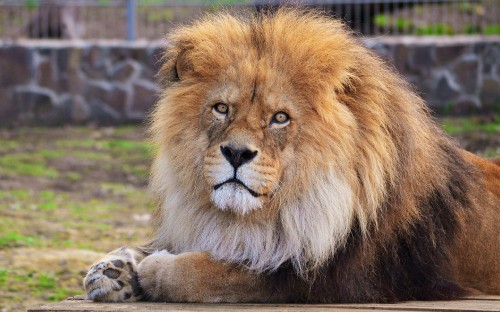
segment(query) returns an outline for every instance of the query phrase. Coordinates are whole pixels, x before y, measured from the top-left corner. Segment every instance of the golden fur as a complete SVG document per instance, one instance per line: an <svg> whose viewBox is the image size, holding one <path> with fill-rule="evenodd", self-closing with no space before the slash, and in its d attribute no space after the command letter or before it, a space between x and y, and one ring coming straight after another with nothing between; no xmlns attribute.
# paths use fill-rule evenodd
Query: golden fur
<svg viewBox="0 0 500 312"><path fill-rule="evenodd" d="M145 298L152 300L193 301L382 301L450 298L464 293L463 289L472 288L491 293L500 294L500 231L496 225L500 220L500 167L458 150L435 124L422 101L398 75L348 33L340 22L315 14L285 9L274 14L247 19L225 14L210 16L171 34L160 76L163 91L152 117L151 131L158 150L152 170L151 187L158 200L159 208L154 218L154 237L145 249L147 254L155 250L169 250L148 256L137 266ZM234 169L222 150L226 146L252 154L250 161ZM352 270L352 275L344 277L348 282L334 291L319 282L317 276L333 285ZM288 123L280 124L272 120L279 111L291 117ZM256 287L275 289L273 296L264 299ZM431 266L420 258L425 251L436 262ZM218 102L227 105L227 115L216 110ZM399 269L402 277L398 284L390 279ZM358 292L342 289L357 281ZM414 285L424 285L422 290L399 290ZM221 184L234 176L243 183ZM379 261L394 264L394 273L382 271L391 267ZM278 272L292 272L297 278L284 277ZM411 264L421 276L412 276ZM437 285L433 291L425 285Z"/></svg>

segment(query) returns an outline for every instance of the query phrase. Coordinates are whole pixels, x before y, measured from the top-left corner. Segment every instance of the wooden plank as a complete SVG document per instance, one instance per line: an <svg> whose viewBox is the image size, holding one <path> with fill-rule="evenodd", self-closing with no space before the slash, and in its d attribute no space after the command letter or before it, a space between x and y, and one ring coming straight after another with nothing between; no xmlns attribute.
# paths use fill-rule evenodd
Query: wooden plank
<svg viewBox="0 0 500 312"><path fill-rule="evenodd" d="M28 309L28 312L60 311L86 311L107 312L136 311L140 312L145 311L181 311L185 312L194 311L243 311L248 312L253 311L276 312L281 311L292 312L307 311L316 312L333 311L331 310L340 311L373 312L373 309L355 308L354 310L340 307L336 307L332 305L293 305L285 304L281 305L259 304L184 304L162 303L136 302L138 303L96 303L86 300L77 302L71 301L63 301L58 303L48 304ZM394 310L388 310L382 309L376 311L389 312Z"/></svg>
<svg viewBox="0 0 500 312"><path fill-rule="evenodd" d="M496 300L490 300L481 298L480 300L472 299L452 301L416 301L393 304L349 304L345 305L341 304L334 306L349 309L370 309L377 310L382 309L394 311L398 311L402 310L407 311L500 311L500 301Z"/></svg>
<svg viewBox="0 0 500 312"><path fill-rule="evenodd" d="M87 300L66 300L61 302L43 305L27 310L33 312L44 311L103 311L107 312L124 311L270 311L274 312L279 311L287 311L291 312L306 311L316 312L323 311L354 311L358 312L371 311L480 311L500 311L500 296L484 297L470 297L467 299L455 301L424 301L406 302L394 304L314 304L309 305L299 304L182 304L141 302L131 303L97 303Z"/></svg>

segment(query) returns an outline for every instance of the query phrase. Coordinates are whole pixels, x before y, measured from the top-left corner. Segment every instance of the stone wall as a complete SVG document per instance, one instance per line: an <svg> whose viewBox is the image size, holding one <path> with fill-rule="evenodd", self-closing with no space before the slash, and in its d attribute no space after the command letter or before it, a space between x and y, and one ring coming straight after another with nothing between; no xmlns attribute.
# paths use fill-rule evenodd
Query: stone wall
<svg viewBox="0 0 500 312"><path fill-rule="evenodd" d="M53 41L28 41L11 45L3 44L0 49L0 125L51 125L95 123L102 124L111 124L135 122L141 122L154 103L158 92L155 83L155 74L159 68L161 56L161 42L75 42Z"/></svg>
<svg viewBox="0 0 500 312"><path fill-rule="evenodd" d="M366 45L372 48L391 62L394 66L415 88L433 110L439 114L463 115L489 113L495 112L500 113L500 37L465 37L390 37L371 40L365 40Z"/></svg>
<svg viewBox="0 0 500 312"><path fill-rule="evenodd" d="M155 74L160 65L162 42L111 42L28 41L13 43L0 43L0 126L83 124L89 123L113 124L143 121L156 99L158 91L155 85ZM413 84L432 109L439 113L458 114L487 113L500 110L500 37L404 38L388 38L365 39L365 44L387 59Z"/></svg>

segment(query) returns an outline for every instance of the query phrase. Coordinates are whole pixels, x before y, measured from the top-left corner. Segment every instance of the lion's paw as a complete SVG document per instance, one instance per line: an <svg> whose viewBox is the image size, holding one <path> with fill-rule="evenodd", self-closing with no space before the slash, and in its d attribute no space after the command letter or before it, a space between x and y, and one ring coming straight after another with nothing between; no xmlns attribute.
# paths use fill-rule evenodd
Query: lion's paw
<svg viewBox="0 0 500 312"><path fill-rule="evenodd" d="M142 296L137 274L137 268L134 262L126 256L110 255L110 257L104 259L91 267L84 280L84 285L87 295L87 299L105 302L131 302L140 300Z"/></svg>

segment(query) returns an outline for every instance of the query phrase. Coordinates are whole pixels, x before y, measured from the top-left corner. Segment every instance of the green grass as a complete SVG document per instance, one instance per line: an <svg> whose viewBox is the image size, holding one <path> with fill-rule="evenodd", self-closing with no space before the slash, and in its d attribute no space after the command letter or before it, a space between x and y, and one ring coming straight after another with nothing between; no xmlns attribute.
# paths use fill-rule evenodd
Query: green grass
<svg viewBox="0 0 500 312"><path fill-rule="evenodd" d="M56 178L60 177L58 171L53 168L47 166L44 159L38 155L29 154L25 153L20 153L16 154L9 154L0 156L0 173L11 175L23 175L37 177Z"/></svg>
<svg viewBox="0 0 500 312"><path fill-rule="evenodd" d="M451 121L448 119L443 119L442 127L447 133L452 134L457 134L474 131L481 131L489 133L500 132L500 114L494 118L492 122L484 123L479 122L477 119L471 118L455 118Z"/></svg>
<svg viewBox="0 0 500 312"><path fill-rule="evenodd" d="M20 145L16 142L11 140L6 140L0 139L0 151L6 151L18 148L19 146Z"/></svg>
<svg viewBox="0 0 500 312"><path fill-rule="evenodd" d="M23 235L16 231L10 231L12 232L7 232L4 234L0 235L0 248L10 247L27 246L34 245L35 241L35 238L31 236L27 236Z"/></svg>
<svg viewBox="0 0 500 312"><path fill-rule="evenodd" d="M490 152L486 152L484 156L488 158L491 158L500 156L500 151L488 151Z"/></svg>
<svg viewBox="0 0 500 312"><path fill-rule="evenodd" d="M57 140L55 144L58 148L70 149L91 148L95 148L102 149L102 148L99 142L93 139L60 139L62 140Z"/></svg>
<svg viewBox="0 0 500 312"><path fill-rule="evenodd" d="M4 286L6 284L7 278L7 270L3 268L0 268L0 286Z"/></svg>
<svg viewBox="0 0 500 312"><path fill-rule="evenodd" d="M46 290L47 289L52 289L56 287L56 281L53 275L51 274L41 274L37 276L32 280L34 281L32 285L38 289Z"/></svg>
<svg viewBox="0 0 500 312"><path fill-rule="evenodd" d="M47 159L53 159L60 158L65 156L65 152L60 150L42 150L37 153Z"/></svg>
<svg viewBox="0 0 500 312"><path fill-rule="evenodd" d="M71 181L74 182L82 180L82 175L77 172L73 172L71 171L66 173L66 177Z"/></svg>
<svg viewBox="0 0 500 312"><path fill-rule="evenodd" d="M48 295L47 300L50 301L60 301L68 298L69 297L81 294L81 291L79 291L72 289L61 288L59 289L55 289L52 293Z"/></svg>

